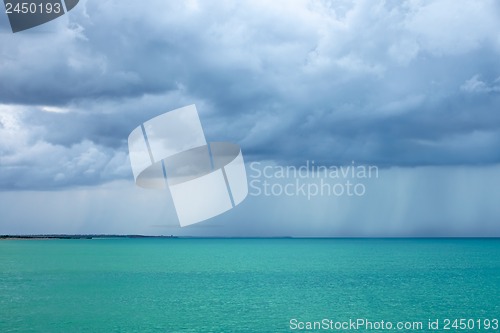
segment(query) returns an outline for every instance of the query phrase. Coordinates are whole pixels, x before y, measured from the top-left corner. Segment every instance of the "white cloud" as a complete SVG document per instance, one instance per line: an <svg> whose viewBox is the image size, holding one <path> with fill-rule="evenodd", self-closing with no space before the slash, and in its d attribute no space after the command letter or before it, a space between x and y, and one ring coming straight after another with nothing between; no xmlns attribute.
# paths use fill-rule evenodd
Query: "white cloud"
<svg viewBox="0 0 500 333"><path fill-rule="evenodd" d="M496 92L500 92L500 78L498 78L491 84L489 84L484 81L480 79L480 75L477 74L472 77L464 82L460 87L462 91L470 93L481 93Z"/></svg>
<svg viewBox="0 0 500 333"><path fill-rule="evenodd" d="M40 108L41 110L46 112L61 113L65 113L70 112L69 108L64 107L50 106L41 106Z"/></svg>
<svg viewBox="0 0 500 333"><path fill-rule="evenodd" d="M2 125L0 129L0 164L3 171L0 176L0 183L6 188L52 188L76 184L97 183L109 181L118 178L124 178L130 175L130 169L127 155L122 152L85 140L70 146L52 144L44 140L46 129L42 127L32 126L24 121L27 107L0 105L0 121Z"/></svg>
<svg viewBox="0 0 500 333"><path fill-rule="evenodd" d="M415 40L409 39L404 39L399 41L392 45L390 47L388 52L391 57L396 60L396 62L402 65L407 65L417 56L420 49L419 45Z"/></svg>
<svg viewBox="0 0 500 333"><path fill-rule="evenodd" d="M474 50L484 45L495 45L500 27L500 23L497 2L493 0L479 1L465 1L442 0L429 2L415 1L409 2L409 14L404 26L413 34L423 49L435 55L447 55L460 54Z"/></svg>

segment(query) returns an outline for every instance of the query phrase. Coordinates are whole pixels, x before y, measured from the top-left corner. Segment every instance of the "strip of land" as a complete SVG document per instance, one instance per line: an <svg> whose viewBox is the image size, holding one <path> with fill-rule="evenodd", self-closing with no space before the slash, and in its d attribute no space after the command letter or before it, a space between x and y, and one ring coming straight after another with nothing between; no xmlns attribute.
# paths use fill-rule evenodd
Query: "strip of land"
<svg viewBox="0 0 500 333"><path fill-rule="evenodd" d="M177 236L169 235L171 236L157 236L135 235L104 235L100 234L96 235L63 235L56 234L52 235L0 235L0 240L7 240L11 239L16 240L14 239L21 240L29 240L38 239L36 240L45 239L87 239L110 238L177 238Z"/></svg>

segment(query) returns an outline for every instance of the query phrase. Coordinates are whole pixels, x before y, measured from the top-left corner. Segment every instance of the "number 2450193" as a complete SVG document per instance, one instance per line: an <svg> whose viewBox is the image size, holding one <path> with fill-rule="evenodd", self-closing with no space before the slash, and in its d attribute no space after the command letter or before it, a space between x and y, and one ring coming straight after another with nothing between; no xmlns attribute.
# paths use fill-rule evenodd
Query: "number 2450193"
<svg viewBox="0 0 500 333"><path fill-rule="evenodd" d="M61 3L57 2L53 3L32 3L28 2L18 3L15 4L7 2L6 4L6 13L9 14L17 13L18 14L53 14L53 13L57 14L61 13L62 9L61 7Z"/></svg>

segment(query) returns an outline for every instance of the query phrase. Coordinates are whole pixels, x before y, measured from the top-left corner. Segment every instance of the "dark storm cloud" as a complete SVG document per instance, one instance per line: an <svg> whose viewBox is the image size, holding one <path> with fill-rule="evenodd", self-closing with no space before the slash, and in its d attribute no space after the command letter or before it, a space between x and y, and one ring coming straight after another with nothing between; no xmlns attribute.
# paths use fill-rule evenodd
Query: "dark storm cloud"
<svg viewBox="0 0 500 333"><path fill-rule="evenodd" d="M0 47L0 147L1 183L3 188L49 187L99 183L110 179L131 177L126 157L128 133L140 123L163 112L192 103L197 104L208 139L240 142L247 161L266 159L291 164L301 164L306 158L331 164L353 161L389 166L480 164L499 163L500 123L500 11L497 1L465 2L459 7L452 0L429 3L368 1L351 2L311 1L176 2L150 1L147 5L138 2L90 1L81 3L69 14L46 25L18 34L9 33L3 17L0 21L2 43Z"/></svg>

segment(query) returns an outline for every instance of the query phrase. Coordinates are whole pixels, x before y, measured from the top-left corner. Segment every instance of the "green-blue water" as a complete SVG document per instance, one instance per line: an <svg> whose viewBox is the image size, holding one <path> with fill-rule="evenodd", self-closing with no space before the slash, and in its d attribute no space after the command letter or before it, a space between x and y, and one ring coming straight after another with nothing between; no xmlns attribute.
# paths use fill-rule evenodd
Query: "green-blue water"
<svg viewBox="0 0 500 333"><path fill-rule="evenodd" d="M290 320L294 318L300 321L319 321L325 318L341 321L356 318L366 318L373 321L423 321L426 326L429 319L460 318L474 319L500 318L500 240L438 240L240 239L96 239L92 240L16 240L0 241L0 332L291 332ZM486 332L477 328L467 332Z"/></svg>

